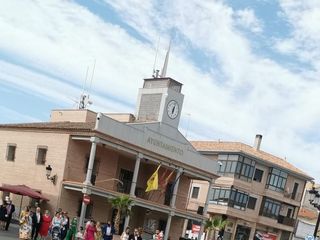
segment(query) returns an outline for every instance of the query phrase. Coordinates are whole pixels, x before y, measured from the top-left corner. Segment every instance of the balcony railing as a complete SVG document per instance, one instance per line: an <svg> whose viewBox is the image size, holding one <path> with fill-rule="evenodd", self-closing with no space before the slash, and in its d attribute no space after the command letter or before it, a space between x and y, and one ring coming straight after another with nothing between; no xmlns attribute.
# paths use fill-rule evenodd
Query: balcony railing
<svg viewBox="0 0 320 240"><path fill-rule="evenodd" d="M277 221L278 223L293 227L294 227L295 223L295 219L280 215L278 217L278 221Z"/></svg>

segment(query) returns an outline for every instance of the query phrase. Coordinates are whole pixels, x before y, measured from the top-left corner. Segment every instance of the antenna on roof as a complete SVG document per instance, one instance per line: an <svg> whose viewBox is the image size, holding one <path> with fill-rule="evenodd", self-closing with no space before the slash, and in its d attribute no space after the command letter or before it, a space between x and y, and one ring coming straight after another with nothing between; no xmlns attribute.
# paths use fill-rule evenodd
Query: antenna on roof
<svg viewBox="0 0 320 240"><path fill-rule="evenodd" d="M171 45L171 38L169 44L169 45L166 55L163 68L162 67L161 77L166 77L166 75L168 64L170 51Z"/></svg>
<svg viewBox="0 0 320 240"><path fill-rule="evenodd" d="M154 78L158 78L159 76L159 70L157 70L155 69L156 65L157 59L159 48L160 39L160 35L159 34L157 45L155 57L154 62L153 68L153 72L152 77Z"/></svg>
<svg viewBox="0 0 320 240"><path fill-rule="evenodd" d="M83 86L82 93L81 93L78 105L78 109L86 109L88 105L91 105L92 103L93 102L89 100L90 96L91 89L92 87L92 83L94 75L96 62L96 58L94 61L93 69L91 77L89 90L86 94L86 83L88 78L89 72L89 65L87 68L86 75Z"/></svg>

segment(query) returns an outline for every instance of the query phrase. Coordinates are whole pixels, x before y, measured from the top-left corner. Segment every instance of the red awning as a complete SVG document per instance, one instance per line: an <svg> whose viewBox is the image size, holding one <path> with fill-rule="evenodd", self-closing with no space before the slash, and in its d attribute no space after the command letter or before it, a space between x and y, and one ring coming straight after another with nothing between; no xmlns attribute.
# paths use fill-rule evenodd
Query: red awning
<svg viewBox="0 0 320 240"><path fill-rule="evenodd" d="M10 185L4 184L6 185L0 186L0 191L3 191L12 193L16 194L30 197L36 199L40 199L44 200L49 201L49 199L45 197L40 193L25 185Z"/></svg>

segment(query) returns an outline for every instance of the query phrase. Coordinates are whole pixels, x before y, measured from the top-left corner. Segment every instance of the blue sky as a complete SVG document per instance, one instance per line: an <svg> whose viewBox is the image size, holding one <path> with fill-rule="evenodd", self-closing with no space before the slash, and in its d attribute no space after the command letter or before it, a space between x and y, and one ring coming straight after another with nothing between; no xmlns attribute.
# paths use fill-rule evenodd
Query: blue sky
<svg viewBox="0 0 320 240"><path fill-rule="evenodd" d="M1 112L0 123L48 121L51 108L73 108L82 91L87 68L91 77L95 60L96 66L92 86L87 82L86 87L93 101L92 110L107 112L134 112L138 89L142 86L142 78L151 77L157 43L160 35L159 53L156 68L161 69L168 44L172 40L168 75L183 83L184 102L180 130L191 139L203 139L240 141L252 145L256 133L263 133L262 149L284 158L320 180L317 159L320 154L320 135L318 129L320 117L319 99L320 89L319 75L320 71L320 2L315 0L245 0L187 1L151 0L142 2L137 0L115 1L104 0L50 1L24 1L12 0L2 4L0 11L0 108Z"/></svg>

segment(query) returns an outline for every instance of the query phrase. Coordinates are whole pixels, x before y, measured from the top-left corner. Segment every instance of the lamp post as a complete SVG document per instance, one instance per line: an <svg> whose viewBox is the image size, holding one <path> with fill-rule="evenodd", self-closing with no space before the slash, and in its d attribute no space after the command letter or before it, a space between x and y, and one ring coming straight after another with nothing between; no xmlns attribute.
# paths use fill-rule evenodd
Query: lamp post
<svg viewBox="0 0 320 240"><path fill-rule="evenodd" d="M318 190L316 190L314 186L313 186L311 190L309 190L310 197L309 201L311 205L315 207L318 211L320 211L320 194ZM320 212L319 212L314 232L314 239L316 239L320 221Z"/></svg>

